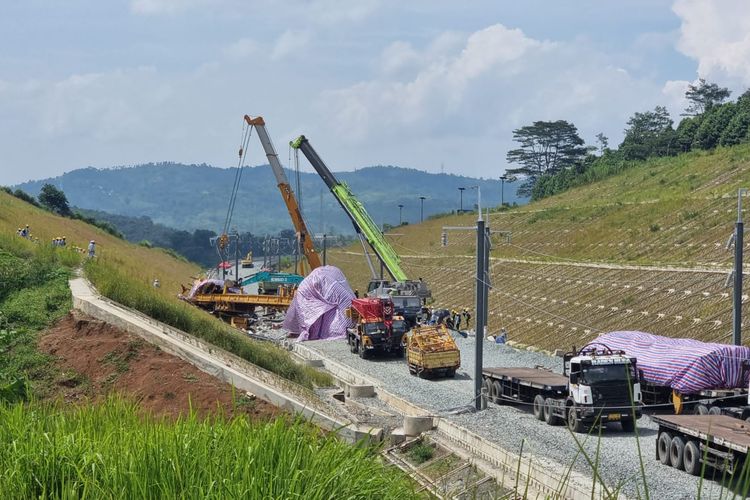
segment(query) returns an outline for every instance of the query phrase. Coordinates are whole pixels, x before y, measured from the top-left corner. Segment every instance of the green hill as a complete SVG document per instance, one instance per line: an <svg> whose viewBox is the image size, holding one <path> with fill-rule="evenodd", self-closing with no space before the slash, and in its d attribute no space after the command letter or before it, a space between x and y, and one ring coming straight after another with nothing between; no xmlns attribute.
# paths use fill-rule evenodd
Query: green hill
<svg viewBox="0 0 750 500"><path fill-rule="evenodd" d="M50 183L64 190L71 204L77 207L136 217L147 216L157 223L178 229L193 231L197 229L222 231L236 170L197 165L162 163L110 169L85 168L72 171L58 177L24 183L18 187L36 196L44 183ZM403 205L403 220L414 223L420 219L420 194L427 197L424 203L424 216L456 210L459 206L459 186L481 185L487 199L499 206L501 182L497 180L484 180L445 174L433 174L413 169L380 166L336 173L340 180L345 181L368 207L376 222L396 225L399 221L399 204ZM267 165L244 168L233 223L239 230L260 234L275 234L284 229L292 229L292 225L277 188L271 168ZM314 233L352 233L351 225L317 174L300 172L301 198L308 224ZM515 196L515 187L510 184L505 187L505 202L521 201ZM463 200L465 209L473 206L475 197L467 191ZM288 170L287 175L296 191L295 174Z"/></svg>
<svg viewBox="0 0 750 500"><path fill-rule="evenodd" d="M489 213L491 229L512 231L512 241L495 236L492 254L492 290L490 298L489 333L506 328L511 340L548 349L578 347L605 330L641 330L669 336L686 336L709 341L728 342L731 338L731 289L723 287L733 258L724 247L736 221L737 188L750 185L750 146L744 145L647 161L607 179L511 210ZM411 276L422 277L432 285L437 306L473 308L475 234L449 232L447 247L440 247L441 226L472 226L477 214L441 218L398 230L399 235L390 237ZM353 245L347 251L331 252L329 260L342 267L355 285L363 287L368 275L360 249Z"/></svg>

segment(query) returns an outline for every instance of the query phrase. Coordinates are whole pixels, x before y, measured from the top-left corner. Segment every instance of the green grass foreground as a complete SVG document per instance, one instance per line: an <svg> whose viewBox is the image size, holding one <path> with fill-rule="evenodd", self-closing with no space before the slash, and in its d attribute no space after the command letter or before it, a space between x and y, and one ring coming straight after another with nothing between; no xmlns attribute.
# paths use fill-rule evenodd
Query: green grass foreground
<svg viewBox="0 0 750 500"><path fill-rule="evenodd" d="M97 288L100 293L114 301L137 310L157 320L196 336L211 344L230 352L252 363L308 388L330 386L334 382L329 375L316 369L298 364L291 357L288 352L272 344L255 341L246 337L219 320L208 316L205 312L185 303L166 297L147 284L132 277L122 271L122 267L107 259L99 259L85 263L86 275Z"/></svg>
<svg viewBox="0 0 750 500"><path fill-rule="evenodd" d="M268 423L253 423L243 418L203 420L193 415L171 421L142 415L134 404L112 398L99 405L65 409L49 405L1 405L0 410L0 488L3 498L93 499L106 498L290 498L318 499L341 498L418 498L411 484L396 470L386 468L372 449L365 446L349 446L332 435L324 436L314 427L301 421L291 422L284 418Z"/></svg>

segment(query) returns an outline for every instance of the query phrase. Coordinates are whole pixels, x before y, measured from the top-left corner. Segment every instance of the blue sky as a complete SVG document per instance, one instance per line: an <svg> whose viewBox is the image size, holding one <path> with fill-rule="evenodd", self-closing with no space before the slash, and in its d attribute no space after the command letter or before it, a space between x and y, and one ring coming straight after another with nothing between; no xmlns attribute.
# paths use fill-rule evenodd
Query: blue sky
<svg viewBox="0 0 750 500"><path fill-rule="evenodd" d="M11 184L87 166L106 167L164 160L234 166L243 114L263 115L282 158L287 159L287 141L303 132L335 171L377 164L390 164L485 177L500 175L505 167L505 153L512 145L512 130L535 120L566 119L575 123L588 143L601 131L617 145L629 115L664 104L678 121L686 85L701 75L741 93L750 83L750 3L739 0L653 0L561 2L550 0L456 2L437 0L394 1L390 0L210 0L50 1L0 2L0 184ZM264 162L259 143L251 144L250 164Z"/></svg>

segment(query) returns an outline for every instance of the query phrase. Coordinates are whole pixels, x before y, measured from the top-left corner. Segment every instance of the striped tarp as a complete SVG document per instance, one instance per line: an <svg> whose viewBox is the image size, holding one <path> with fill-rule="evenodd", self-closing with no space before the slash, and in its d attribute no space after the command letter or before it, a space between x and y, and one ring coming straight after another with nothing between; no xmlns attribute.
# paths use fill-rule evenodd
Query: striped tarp
<svg viewBox="0 0 750 500"><path fill-rule="evenodd" d="M713 343L707 343L691 339L665 337L637 331L617 331L600 335L595 342L602 343L612 349L623 350L628 355L637 358L637 365L645 380L658 385L667 386L685 394L695 393L702 390L711 389L748 388L748 370L743 370L743 363L750 362L750 348L741 346Z"/></svg>
<svg viewBox="0 0 750 500"><path fill-rule="evenodd" d="M282 326L291 333L299 335L298 340L336 339L345 337L347 328L352 324L344 313L355 297L346 279L341 270L333 266L323 266L315 269L301 282L288 309Z"/></svg>

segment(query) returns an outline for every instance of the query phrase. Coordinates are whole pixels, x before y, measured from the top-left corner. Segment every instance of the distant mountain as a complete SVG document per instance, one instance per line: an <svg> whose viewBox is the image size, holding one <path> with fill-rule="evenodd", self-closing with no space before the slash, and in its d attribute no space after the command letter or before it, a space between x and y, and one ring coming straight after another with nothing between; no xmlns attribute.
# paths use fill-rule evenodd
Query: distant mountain
<svg viewBox="0 0 750 500"><path fill-rule="evenodd" d="M78 207L137 217L147 216L157 223L184 230L207 229L220 232L223 227L236 170L200 165L162 163L107 169L88 168L75 170L58 177L29 182L16 186L36 196L44 183L50 183L64 190L71 204ZM399 224L399 204L404 205L402 219L411 223L418 222L420 217L420 196L426 196L424 203L424 217L459 209L459 187L481 185L483 206L499 206L501 185L500 180L484 180L448 174L434 174L412 169L389 166L375 166L347 172L334 172L337 177L348 184L378 224ZM232 225L241 231L249 231L255 234L274 233L292 227L270 167L266 165L243 168ZM312 232L338 234L352 232L351 225L332 195L317 174L300 172L299 178L302 203L307 222ZM463 209L472 208L476 201L476 192L467 189L463 195ZM507 203L526 202L515 197L515 186L505 183L505 199ZM287 171L292 186L297 192L295 172Z"/></svg>

